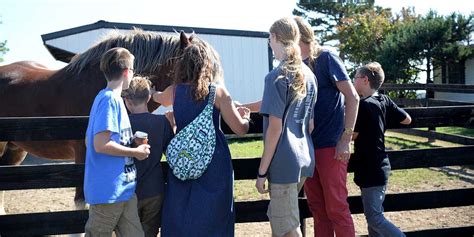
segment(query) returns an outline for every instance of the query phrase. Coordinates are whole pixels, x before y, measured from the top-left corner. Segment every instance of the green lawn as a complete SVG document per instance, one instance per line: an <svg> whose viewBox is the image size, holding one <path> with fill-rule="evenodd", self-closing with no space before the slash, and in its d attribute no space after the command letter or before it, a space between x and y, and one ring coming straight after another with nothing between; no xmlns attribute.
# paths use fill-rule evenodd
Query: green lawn
<svg viewBox="0 0 474 237"><path fill-rule="evenodd" d="M413 190L426 185L439 187L447 184L451 181L459 178L430 168L415 169L399 170L392 171L389 182L389 192L403 192L407 190ZM392 150L409 149L428 148L432 147L447 146L443 143L430 143L424 138L388 132L386 136L386 148ZM246 139L244 140L229 140L229 145L233 159L251 158L260 157L263 150L263 142L259 139ZM256 191L255 184L255 180L235 180L234 194L237 201L248 200L268 199L268 195L261 195ZM358 195L358 188L353 182L353 174L348 174L348 187L350 195ZM467 134L461 128L455 130ZM449 146L452 144L446 144ZM436 180L434 184L432 183Z"/></svg>
<svg viewBox="0 0 474 237"><path fill-rule="evenodd" d="M450 134L467 136L470 137L474 137L474 129L471 129L459 127L439 127L441 128L436 128L437 133L438 132Z"/></svg>

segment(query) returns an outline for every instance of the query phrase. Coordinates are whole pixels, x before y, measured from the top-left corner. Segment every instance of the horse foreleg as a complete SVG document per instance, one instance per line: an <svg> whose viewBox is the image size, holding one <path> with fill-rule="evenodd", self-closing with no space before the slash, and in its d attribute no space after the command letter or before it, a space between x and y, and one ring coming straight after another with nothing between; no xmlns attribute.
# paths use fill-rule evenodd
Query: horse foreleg
<svg viewBox="0 0 474 237"><path fill-rule="evenodd" d="M77 140L74 145L75 163L78 164L84 164L85 162L85 157L86 149L85 145L84 140ZM83 186L77 186L76 189L74 201L75 203L76 209L84 209L87 207L85 202Z"/></svg>
<svg viewBox="0 0 474 237"><path fill-rule="evenodd" d="M21 148L14 144L10 142L3 142L1 142L6 144L4 145L3 146L3 152L4 153L0 152L1 155L0 160L0 166L7 165L19 165L25 158L27 154L28 153ZM0 146L0 151L1 149L1 144Z"/></svg>
<svg viewBox="0 0 474 237"><path fill-rule="evenodd" d="M22 149L15 145L9 142L0 142L0 166L5 165L17 165L21 163L25 158L27 153ZM0 215L2 215L6 213L4 207L4 197L5 191L0 191Z"/></svg>

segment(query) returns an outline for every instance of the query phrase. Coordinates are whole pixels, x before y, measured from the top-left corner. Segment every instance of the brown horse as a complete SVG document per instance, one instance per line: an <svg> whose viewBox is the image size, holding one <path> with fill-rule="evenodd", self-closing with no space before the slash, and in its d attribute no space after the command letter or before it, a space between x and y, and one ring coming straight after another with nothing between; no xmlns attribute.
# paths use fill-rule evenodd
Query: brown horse
<svg viewBox="0 0 474 237"><path fill-rule="evenodd" d="M18 62L0 67L0 117L71 116L88 115L93 101L97 93L106 86L106 80L99 68L100 60L103 53L114 47L125 47L135 56L134 68L136 73L144 76L148 76L157 90L162 90L172 83L172 70L184 47L193 41L183 33L172 35L153 33L136 29L127 34L122 34L117 31L113 32L87 51L74 57L70 64L59 70L50 70L44 66L34 62ZM70 160L74 159L76 163L84 163L85 155L84 140L67 140L63 141L0 141L0 165L18 165L23 161L27 153L43 158L59 160ZM82 188L76 188L75 201L83 201ZM148 108L153 111L159 105L151 101ZM3 201L0 195L0 213L3 206Z"/></svg>

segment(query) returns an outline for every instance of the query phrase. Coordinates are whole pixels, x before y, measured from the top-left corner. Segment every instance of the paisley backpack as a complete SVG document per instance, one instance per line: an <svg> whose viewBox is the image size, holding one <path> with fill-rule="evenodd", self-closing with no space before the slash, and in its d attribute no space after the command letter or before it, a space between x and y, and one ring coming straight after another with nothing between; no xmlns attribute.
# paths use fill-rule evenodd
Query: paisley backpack
<svg viewBox="0 0 474 237"><path fill-rule="evenodd" d="M214 153L216 142L216 135L213 120L213 111L216 89L215 83L210 85L208 102L206 106L200 114L190 123L180 130L170 142L167 148L166 153L167 161L173 173L178 179L183 180L196 179L202 176L211 162Z"/></svg>

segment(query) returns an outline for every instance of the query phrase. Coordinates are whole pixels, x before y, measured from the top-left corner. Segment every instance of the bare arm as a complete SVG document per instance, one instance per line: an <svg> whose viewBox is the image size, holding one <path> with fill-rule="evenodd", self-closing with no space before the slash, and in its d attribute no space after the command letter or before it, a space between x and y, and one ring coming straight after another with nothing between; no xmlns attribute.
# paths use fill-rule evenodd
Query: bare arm
<svg viewBox="0 0 474 237"><path fill-rule="evenodd" d="M157 91L152 94L152 100L166 107L171 106L172 106L174 101L174 97L175 85L171 85L168 87L162 92Z"/></svg>
<svg viewBox="0 0 474 237"><path fill-rule="evenodd" d="M310 119L309 124L308 131L309 129L309 134L311 134L313 132L314 128L314 119Z"/></svg>
<svg viewBox="0 0 474 237"><path fill-rule="evenodd" d="M260 110L261 104L261 100L259 101L257 101L245 104L239 105L240 106L249 108L251 112L259 112Z"/></svg>
<svg viewBox="0 0 474 237"><path fill-rule="evenodd" d="M342 81L335 82L339 91L344 95L345 99L345 109L344 128L353 130L355 125L358 110L359 102L359 97L354 87L351 82L346 80ZM348 161L350 157L350 142L352 138L351 134L343 133L336 147L336 151L335 158L336 159L344 161Z"/></svg>
<svg viewBox="0 0 474 237"><path fill-rule="evenodd" d="M407 113L404 114L406 114L406 118L402 121L401 120L400 124L407 125L411 124L412 120L411 116Z"/></svg>
<svg viewBox="0 0 474 237"><path fill-rule="evenodd" d="M247 133L249 128L249 119L250 113L248 112L242 116L240 114L233 102L230 95L227 90L223 87L217 87L216 94L216 99L215 103L216 107L220 110L223 118L226 123L231 129L235 133L240 136L241 136Z"/></svg>
<svg viewBox="0 0 474 237"><path fill-rule="evenodd" d="M269 115L269 123L264 140L264 149L260 163L258 171L260 175L266 174L270 165L276 150L277 146L282 130L282 119ZM269 191L265 187L265 182L266 178L257 178L256 187L259 193L265 193Z"/></svg>
<svg viewBox="0 0 474 237"><path fill-rule="evenodd" d="M110 140L110 131L106 131L95 134L93 144L94 144L94 148L98 153L102 153L114 156L120 156L135 157L140 160L146 159L150 153L150 145L146 144L141 145L136 148L130 148L119 144L115 142Z"/></svg>

